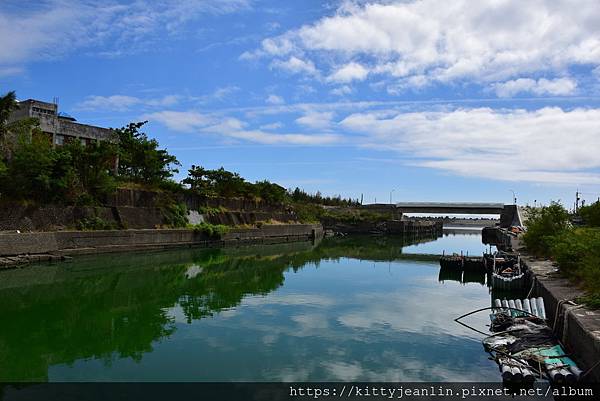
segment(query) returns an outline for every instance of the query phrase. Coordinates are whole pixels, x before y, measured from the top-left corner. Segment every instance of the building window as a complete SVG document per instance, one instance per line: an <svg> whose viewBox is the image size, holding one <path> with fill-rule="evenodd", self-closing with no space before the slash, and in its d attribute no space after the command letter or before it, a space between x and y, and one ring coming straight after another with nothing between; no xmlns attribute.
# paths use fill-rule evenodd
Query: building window
<svg viewBox="0 0 600 401"><path fill-rule="evenodd" d="M63 135L56 134L55 136L55 140L54 141L55 145L64 145L64 141L65 139Z"/></svg>

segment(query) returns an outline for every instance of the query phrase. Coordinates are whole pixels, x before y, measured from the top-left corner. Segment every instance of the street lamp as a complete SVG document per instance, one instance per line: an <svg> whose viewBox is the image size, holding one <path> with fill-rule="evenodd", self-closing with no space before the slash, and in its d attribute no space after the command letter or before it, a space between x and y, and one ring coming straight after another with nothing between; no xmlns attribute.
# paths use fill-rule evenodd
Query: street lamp
<svg viewBox="0 0 600 401"><path fill-rule="evenodd" d="M517 203L517 199L516 194L514 190L511 189L508 191L512 192L513 196L513 204L516 205Z"/></svg>
<svg viewBox="0 0 600 401"><path fill-rule="evenodd" d="M395 190L396 189L392 189L390 192L390 204L392 204L392 195Z"/></svg>

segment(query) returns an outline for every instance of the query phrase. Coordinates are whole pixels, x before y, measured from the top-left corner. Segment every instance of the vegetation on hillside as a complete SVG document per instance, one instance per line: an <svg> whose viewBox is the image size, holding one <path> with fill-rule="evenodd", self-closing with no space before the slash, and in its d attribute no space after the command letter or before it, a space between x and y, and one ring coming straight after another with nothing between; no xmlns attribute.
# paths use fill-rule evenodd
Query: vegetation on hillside
<svg viewBox="0 0 600 401"><path fill-rule="evenodd" d="M262 200L270 204L312 204L336 206L349 206L359 204L354 200L323 196L318 192L314 195L297 188L290 190L266 180L250 183L237 173L228 171L223 168L212 170L194 165L189 169L187 177L179 183L172 180L180 165L176 157L161 147L157 140L149 138L142 130L147 121L135 122L113 130L114 140L93 142L85 146L78 141L70 141L61 146L53 146L51 138L40 130L38 121L35 117L8 124L10 113L18 107L14 91L0 97L0 197L4 199L42 203L71 204L102 204L118 187L141 188L172 194L188 191L205 197L240 197L255 200ZM167 210L173 203L172 199L164 203Z"/></svg>
<svg viewBox="0 0 600 401"><path fill-rule="evenodd" d="M580 215L584 222L584 226L573 226L570 222L570 216L566 209L560 204L555 202L549 206L530 210L527 225L528 230L524 236L524 240L528 250L537 256L550 257L556 261L562 274L578 283L588 293L582 300L587 304L596 308L600 308L600 223L598 219L600 215L600 202L581 208Z"/></svg>

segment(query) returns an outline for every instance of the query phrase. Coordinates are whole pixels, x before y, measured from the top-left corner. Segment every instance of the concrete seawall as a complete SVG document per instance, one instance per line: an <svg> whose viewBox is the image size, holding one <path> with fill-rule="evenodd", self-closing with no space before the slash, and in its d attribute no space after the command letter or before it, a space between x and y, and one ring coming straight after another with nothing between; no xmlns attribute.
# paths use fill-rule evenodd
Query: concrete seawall
<svg viewBox="0 0 600 401"><path fill-rule="evenodd" d="M289 225L267 225L260 228L234 229L219 239L212 238L202 232L188 229L169 229L86 231L66 231L4 234L0 235L0 256L7 257L18 255L35 254L70 255L112 252L165 249L180 247L219 247L255 244L269 244L286 242L303 241L322 237L324 231L320 225L304 224L291 224Z"/></svg>
<svg viewBox="0 0 600 401"><path fill-rule="evenodd" d="M600 311L593 310L571 301L585 294L568 280L559 275L551 261L537 260L527 256L524 261L533 273L534 294L543 297L550 326L554 328L554 332L565 346L567 352L572 353L574 359L583 370L589 369L600 360ZM585 379L589 381L600 382L600 366L596 366Z"/></svg>

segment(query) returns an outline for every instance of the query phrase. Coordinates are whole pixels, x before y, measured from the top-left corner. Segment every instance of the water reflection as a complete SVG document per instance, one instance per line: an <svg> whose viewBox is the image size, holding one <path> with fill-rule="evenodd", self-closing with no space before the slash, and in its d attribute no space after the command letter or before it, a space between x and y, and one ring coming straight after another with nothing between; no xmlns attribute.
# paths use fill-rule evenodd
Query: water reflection
<svg viewBox="0 0 600 401"><path fill-rule="evenodd" d="M426 255L406 255L409 239L354 237L326 240L319 244L299 243L250 248L119 255L77 259L72 263L7 271L0 274L0 380L54 380L496 380L495 367L485 359L478 339L451 320L465 310L488 305L490 295L479 285L463 285L480 279L462 276L458 286L451 281L438 282L438 263Z"/></svg>

